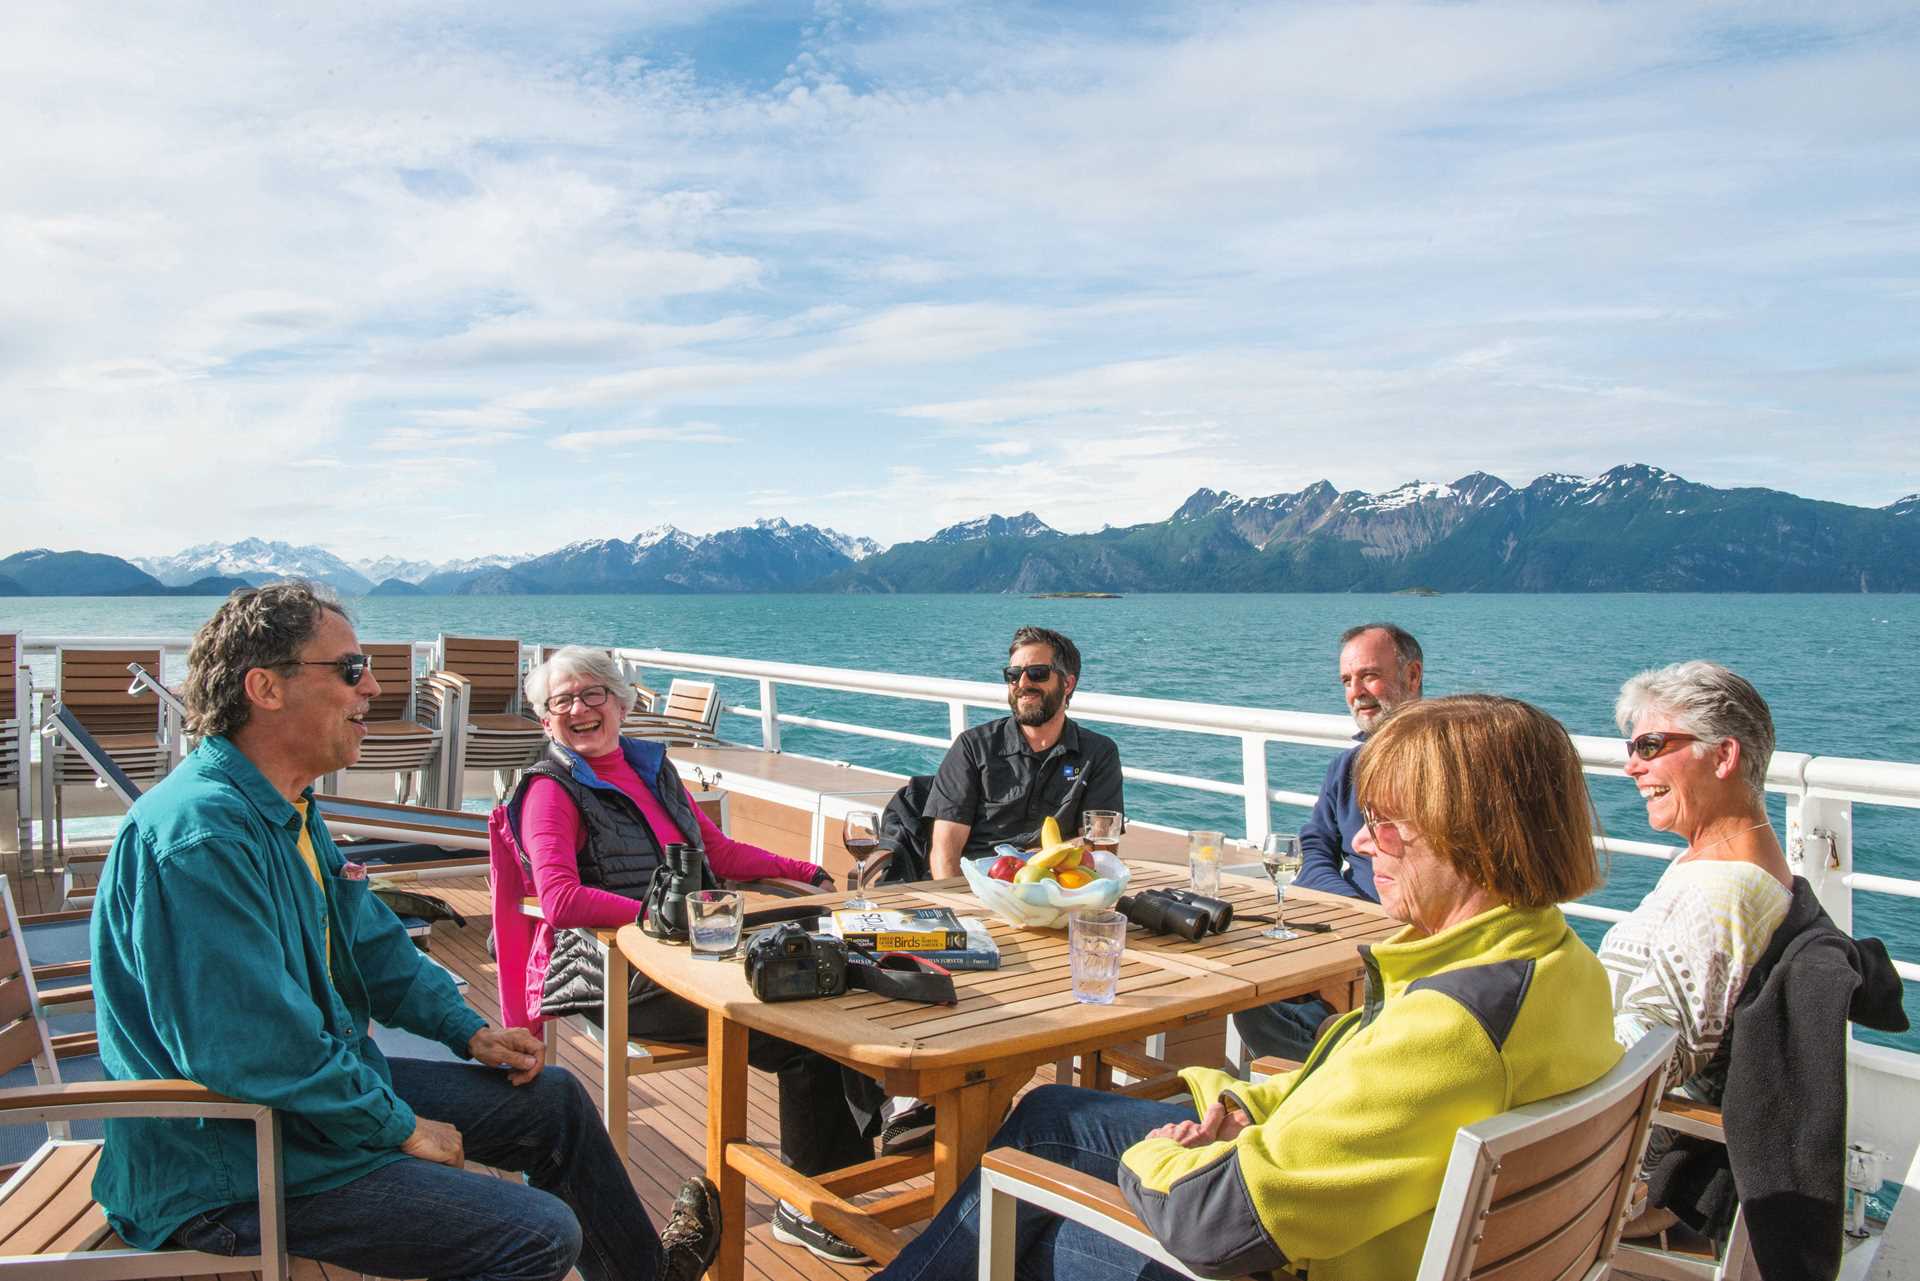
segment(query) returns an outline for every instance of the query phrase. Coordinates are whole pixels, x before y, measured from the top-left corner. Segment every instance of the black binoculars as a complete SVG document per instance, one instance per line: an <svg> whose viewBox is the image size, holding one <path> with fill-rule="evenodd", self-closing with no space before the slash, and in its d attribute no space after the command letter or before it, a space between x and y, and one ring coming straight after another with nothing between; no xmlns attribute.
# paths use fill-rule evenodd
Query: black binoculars
<svg viewBox="0 0 1920 1281"><path fill-rule="evenodd" d="M1195 942L1207 934L1224 932L1232 923L1233 907L1230 902L1183 889L1148 889L1136 895L1122 896L1115 906L1129 921L1153 934L1170 934Z"/></svg>

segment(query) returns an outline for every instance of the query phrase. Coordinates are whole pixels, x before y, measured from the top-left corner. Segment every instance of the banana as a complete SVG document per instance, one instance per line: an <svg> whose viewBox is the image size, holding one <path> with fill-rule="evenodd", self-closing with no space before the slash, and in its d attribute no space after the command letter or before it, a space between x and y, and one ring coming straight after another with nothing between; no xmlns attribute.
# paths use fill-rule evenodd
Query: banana
<svg viewBox="0 0 1920 1281"><path fill-rule="evenodd" d="M1056 818L1049 814L1044 818L1041 830L1041 848L1044 850L1063 844L1063 835Z"/></svg>
<svg viewBox="0 0 1920 1281"><path fill-rule="evenodd" d="M1067 865L1065 861L1069 854L1077 852L1078 846L1057 844L1040 851L1029 858L1025 867L1031 870L1045 870Z"/></svg>

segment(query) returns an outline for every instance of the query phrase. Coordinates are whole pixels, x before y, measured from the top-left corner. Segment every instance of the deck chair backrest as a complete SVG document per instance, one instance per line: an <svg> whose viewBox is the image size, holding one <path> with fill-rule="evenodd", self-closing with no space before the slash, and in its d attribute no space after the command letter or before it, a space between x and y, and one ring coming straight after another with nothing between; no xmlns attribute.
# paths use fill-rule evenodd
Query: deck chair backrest
<svg viewBox="0 0 1920 1281"><path fill-rule="evenodd" d="M685 720L709 730L715 729L717 721L718 696L715 683L676 679L671 683L666 697L656 709L657 713L674 719Z"/></svg>
<svg viewBox="0 0 1920 1281"><path fill-rule="evenodd" d="M521 645L517 638L488 638L458 637L441 634L436 643L434 669L453 672L467 678L471 685L470 713L475 715L520 712L521 674L520 667Z"/></svg>
<svg viewBox="0 0 1920 1281"><path fill-rule="evenodd" d="M361 649L371 660L371 670L375 680L381 686L381 693L372 700L368 719L378 721L414 721L414 646L409 642L394 643L362 643Z"/></svg>
<svg viewBox="0 0 1920 1281"><path fill-rule="evenodd" d="M47 721L67 747L82 758L99 778L114 791L123 804L130 806L140 797L141 789L101 746L64 704L56 702L47 714Z"/></svg>
<svg viewBox="0 0 1920 1281"><path fill-rule="evenodd" d="M17 668L20 661L18 635L14 633L0 633L0 721L14 720L16 692L19 686Z"/></svg>
<svg viewBox="0 0 1920 1281"><path fill-rule="evenodd" d="M162 720L161 705L150 696L129 694L128 664L137 663L153 674L163 671L159 649L90 649L61 647L57 651L57 699L93 735L147 733L158 734Z"/></svg>
<svg viewBox="0 0 1920 1281"><path fill-rule="evenodd" d="M45 1023L7 877L0 874L0 1077L31 1061L35 1066L37 1080L57 1082L58 1076L51 1039Z"/></svg>
<svg viewBox="0 0 1920 1281"><path fill-rule="evenodd" d="M1421 1281L1588 1281L1606 1275L1675 1039L1670 1028L1649 1033L1602 1079L1586 1089L1513 1110L1459 1131L1419 1276ZM1454 1232L1440 1230L1451 1220Z"/></svg>

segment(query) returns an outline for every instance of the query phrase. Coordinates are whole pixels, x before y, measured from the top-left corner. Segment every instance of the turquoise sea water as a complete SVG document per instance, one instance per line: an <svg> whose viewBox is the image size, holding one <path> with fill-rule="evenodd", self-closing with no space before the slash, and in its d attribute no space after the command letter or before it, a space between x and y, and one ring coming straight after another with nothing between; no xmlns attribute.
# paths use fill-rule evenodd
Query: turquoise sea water
<svg viewBox="0 0 1920 1281"><path fill-rule="evenodd" d="M1535 596L1144 595L1115 600L1040 600L995 596L832 596L548 597L369 599L348 602L364 640L431 639L439 631L665 649L976 680L996 680L1011 630L1026 622L1059 628L1084 651L1084 690L1307 711L1344 713L1334 674L1337 635L1355 622L1390 618L1416 633L1426 650L1428 695L1484 689L1533 700L1579 734L1612 735L1612 701L1622 680L1645 667L1696 657L1724 662L1752 680L1771 703L1783 750L1920 763L1920 721L1909 705L1920 684L1920 596L1632 595ZM219 603L212 599L31 599L0 600L0 629L34 635L185 634L197 627ZM1107 726L1129 764L1231 780L1239 777L1238 740ZM945 735L945 706L784 688L781 711ZM1855 806L1855 860L1860 871L1920 878L1920 811ZM814 730L785 729L786 749L906 772L930 772L939 752ZM1146 819L1185 826L1244 827L1239 800L1130 783L1127 808ZM1920 960L1920 910L1884 895L1857 895L1855 932L1881 935L1901 959ZM1602 822L1617 837L1666 840L1646 828L1641 804L1624 780L1591 779ZM1312 792L1329 759L1323 750L1275 746L1268 761L1272 786ZM1595 901L1624 908L1637 900L1659 873L1654 861L1621 856ZM757 688L750 682L722 682L731 705L757 705ZM728 717L727 736L757 742L757 723ZM1297 824L1303 812L1276 806L1275 825Z"/></svg>

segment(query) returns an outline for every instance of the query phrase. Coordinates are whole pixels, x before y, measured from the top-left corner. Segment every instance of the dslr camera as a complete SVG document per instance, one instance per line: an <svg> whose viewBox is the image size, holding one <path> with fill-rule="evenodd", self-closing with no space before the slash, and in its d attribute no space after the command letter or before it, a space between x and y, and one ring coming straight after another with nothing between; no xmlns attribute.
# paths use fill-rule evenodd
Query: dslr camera
<svg viewBox="0 0 1920 1281"><path fill-rule="evenodd" d="M810 933L799 923L790 921L755 933L745 948L745 967L751 989L758 1000L768 1003L839 995L847 990L848 945L838 937Z"/></svg>

